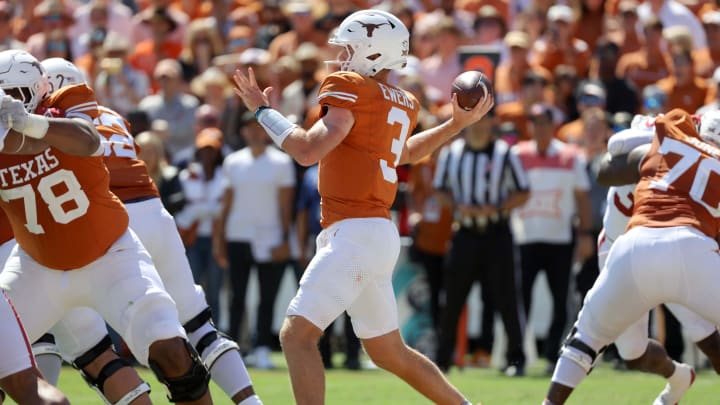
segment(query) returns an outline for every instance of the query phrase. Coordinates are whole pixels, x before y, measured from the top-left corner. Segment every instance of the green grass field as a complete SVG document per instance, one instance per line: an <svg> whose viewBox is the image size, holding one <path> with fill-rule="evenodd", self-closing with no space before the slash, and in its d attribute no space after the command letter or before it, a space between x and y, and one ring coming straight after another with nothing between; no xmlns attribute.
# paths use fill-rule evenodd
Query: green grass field
<svg viewBox="0 0 720 405"><path fill-rule="evenodd" d="M510 378L502 376L495 370L467 369L463 371L453 370L448 376L472 401L482 401L483 405L540 405L550 379L542 374L542 364L538 364L529 370L527 378ZM358 405L380 404L405 405L430 403L395 377L382 370L366 370L355 372L341 370L330 370L327 375L327 404ZM649 405L664 385L663 380L657 377L636 372L614 371L607 365L603 365L592 373L575 393L569 404L596 405ZM272 371L250 370L256 390L266 405L293 404L292 395L286 368L280 368ZM63 368L59 386L75 405L101 405L101 400L85 383L76 371L70 368ZM686 405L709 405L718 403L720 390L717 376L709 371L703 370L681 404ZM164 389L148 370L141 369L141 375L153 386L152 397L155 404L167 404ZM232 405L214 384L212 390L216 405ZM277 363L281 363L281 357L276 357Z"/></svg>

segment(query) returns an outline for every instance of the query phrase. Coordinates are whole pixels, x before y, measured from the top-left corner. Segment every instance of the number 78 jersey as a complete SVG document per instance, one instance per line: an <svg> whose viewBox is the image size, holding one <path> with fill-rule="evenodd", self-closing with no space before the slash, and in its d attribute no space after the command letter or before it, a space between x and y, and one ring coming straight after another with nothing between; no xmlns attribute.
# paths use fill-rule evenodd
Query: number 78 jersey
<svg viewBox="0 0 720 405"><path fill-rule="evenodd" d="M713 239L717 237L720 229L720 149L701 140L691 116L682 110L676 109L656 120L656 136L640 168L641 179L635 191L635 205L628 229L638 226L657 227L691 226L701 231Z"/></svg>
<svg viewBox="0 0 720 405"><path fill-rule="evenodd" d="M348 218L382 217L390 219L390 208L395 198L398 182L396 171L408 136L416 126L419 107L417 99L410 93L385 83L350 72L337 72L328 76L321 85L318 98L321 105L343 108L353 112L355 123L346 138L320 161L318 186L321 197L321 224L326 228L333 223Z"/></svg>
<svg viewBox="0 0 720 405"><path fill-rule="evenodd" d="M128 229L128 214L119 199L110 192L108 171L105 166L102 155L88 157L68 155L51 146L36 155L18 155L0 154L0 207L7 213L17 242L24 251L40 264L52 269L67 270L80 268L103 256L113 243ZM65 114L78 104L78 100L84 100L83 114L91 120L98 116L97 106L85 92L93 93L83 85L66 87L56 92L43 103L45 107L57 109Z"/></svg>

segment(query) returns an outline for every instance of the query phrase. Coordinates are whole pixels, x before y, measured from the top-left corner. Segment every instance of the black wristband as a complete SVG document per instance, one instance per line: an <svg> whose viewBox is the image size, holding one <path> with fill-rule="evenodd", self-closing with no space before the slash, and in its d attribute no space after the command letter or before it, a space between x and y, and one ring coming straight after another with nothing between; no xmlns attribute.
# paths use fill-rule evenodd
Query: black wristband
<svg viewBox="0 0 720 405"><path fill-rule="evenodd" d="M257 120L260 114L263 110L271 108L269 105L263 105L259 107L258 107L254 113L254 115L256 119Z"/></svg>

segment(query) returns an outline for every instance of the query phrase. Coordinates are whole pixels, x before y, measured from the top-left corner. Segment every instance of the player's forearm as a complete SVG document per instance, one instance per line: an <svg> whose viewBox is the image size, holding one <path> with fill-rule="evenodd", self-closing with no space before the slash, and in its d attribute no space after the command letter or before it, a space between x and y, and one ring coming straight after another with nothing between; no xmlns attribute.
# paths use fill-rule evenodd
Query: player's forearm
<svg viewBox="0 0 720 405"><path fill-rule="evenodd" d="M100 148L100 136L94 126L80 119L56 118L48 118L48 129L46 135L42 139L52 146L68 154L82 156L90 156L96 154Z"/></svg>
<svg viewBox="0 0 720 405"><path fill-rule="evenodd" d="M399 165L414 163L426 156L430 155L434 151L440 147L463 129L451 119L437 126L421 132L410 137L406 143L406 152L400 160Z"/></svg>

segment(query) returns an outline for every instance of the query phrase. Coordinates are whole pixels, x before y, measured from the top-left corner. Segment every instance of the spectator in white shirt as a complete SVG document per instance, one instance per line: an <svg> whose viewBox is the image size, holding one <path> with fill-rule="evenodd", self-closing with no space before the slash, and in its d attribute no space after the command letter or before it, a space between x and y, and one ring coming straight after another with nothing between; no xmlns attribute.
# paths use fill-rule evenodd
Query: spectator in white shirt
<svg viewBox="0 0 720 405"><path fill-rule="evenodd" d="M246 291L251 268L256 267L260 288L260 303L257 309L255 345L255 366L259 368L274 368L269 356L272 339L273 310L280 283L290 254L289 237L293 197L296 181L293 161L287 154L269 145L265 131L256 120L252 112L246 111L241 118L243 125L240 131L246 143L246 147L227 156L223 164L223 171L226 187L220 216L216 222L213 245L218 263L229 270L231 284L230 325L229 333L236 341L245 311Z"/></svg>
<svg viewBox="0 0 720 405"><path fill-rule="evenodd" d="M637 7L637 11L640 23L656 15L660 20L665 28L680 26L686 27L690 31L693 38L693 43L697 49L707 49L707 40L705 32L698 18L686 7L680 3L674 0L647 0Z"/></svg>
<svg viewBox="0 0 720 405"><path fill-rule="evenodd" d="M542 104L534 104L529 111L529 127L533 140L519 142L514 148L514 153L518 154L529 178L530 190L530 200L523 206L512 212L511 225L515 241L519 246L521 261L523 298L526 314L530 311L533 285L540 270L545 270L553 302L553 314L550 329L543 345L543 351L549 362L547 370L552 371L556 362L562 338L566 330L567 316L567 302L573 255L573 225L576 215L578 219L577 257L581 260L592 254L594 243L589 192L590 186L585 160L579 148L574 145L566 144L554 138L553 114L550 108Z"/></svg>

